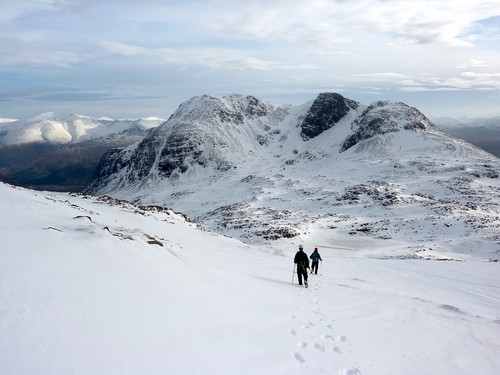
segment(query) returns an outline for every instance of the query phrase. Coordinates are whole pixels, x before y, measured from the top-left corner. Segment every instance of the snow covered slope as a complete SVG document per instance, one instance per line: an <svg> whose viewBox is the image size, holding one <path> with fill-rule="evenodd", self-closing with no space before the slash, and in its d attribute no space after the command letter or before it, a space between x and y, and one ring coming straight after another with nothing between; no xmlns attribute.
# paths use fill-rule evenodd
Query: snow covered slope
<svg viewBox="0 0 500 375"><path fill-rule="evenodd" d="M405 104L382 101L365 106L336 94L323 93L315 100L300 106L274 105L250 96L237 95L196 97L181 105L168 121L151 132L142 142L104 156L88 192L126 199L134 202L164 205L186 213L195 221L211 229L252 243L281 238L312 238L321 234L350 236L366 242L383 241L388 247L411 239L412 245L403 245L396 256L422 257L466 257L472 255L489 258L498 252L500 240L500 160L464 141L441 132L420 111Z"/></svg>
<svg viewBox="0 0 500 375"><path fill-rule="evenodd" d="M309 289L298 287L296 275L292 286L293 256L298 243L279 241L264 247L246 245L236 240L201 230L181 215L156 207L135 207L120 201L59 193L36 192L0 184L0 278L0 372L7 375L60 374L150 374L277 374L330 374L353 375L388 374L495 375L500 365L500 328L499 263L470 260L463 262L446 262L391 259L392 249L381 243L363 243L354 237L333 232L330 236L304 242L307 252L319 245L323 261L318 275L309 275Z"/></svg>

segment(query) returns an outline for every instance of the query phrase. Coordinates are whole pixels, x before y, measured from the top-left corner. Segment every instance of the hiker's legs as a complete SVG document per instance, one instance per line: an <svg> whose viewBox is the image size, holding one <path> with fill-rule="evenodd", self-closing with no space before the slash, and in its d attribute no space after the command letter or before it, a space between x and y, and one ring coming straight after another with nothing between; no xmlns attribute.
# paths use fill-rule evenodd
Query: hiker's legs
<svg viewBox="0 0 500 375"><path fill-rule="evenodd" d="M299 285L302 285L302 267L297 267L297 273Z"/></svg>

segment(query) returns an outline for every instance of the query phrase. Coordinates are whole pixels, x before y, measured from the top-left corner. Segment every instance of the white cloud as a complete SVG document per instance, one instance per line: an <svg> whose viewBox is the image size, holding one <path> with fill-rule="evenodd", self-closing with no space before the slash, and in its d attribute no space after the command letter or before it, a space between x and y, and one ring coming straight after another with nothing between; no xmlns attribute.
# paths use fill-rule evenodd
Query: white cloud
<svg viewBox="0 0 500 375"><path fill-rule="evenodd" d="M442 92L457 91L457 88L447 87L434 87L414 86L410 86L406 87L402 87L400 90L402 92L414 93L433 92Z"/></svg>
<svg viewBox="0 0 500 375"><path fill-rule="evenodd" d="M463 77L471 79L493 79L500 78L500 73L490 73L472 72L465 72L460 75Z"/></svg>
<svg viewBox="0 0 500 375"><path fill-rule="evenodd" d="M353 74L352 76L353 78L363 82L384 82L388 81L393 82L397 81L406 80L410 78L410 76L403 74L391 72L383 72L381 73L371 73Z"/></svg>
<svg viewBox="0 0 500 375"><path fill-rule="evenodd" d="M2 10L0 13L0 23L9 22L15 20L20 17L26 14L35 14L41 11L55 11L62 6L69 4L72 0L17 0L15 1L8 1L8 4L2 4Z"/></svg>
<svg viewBox="0 0 500 375"><path fill-rule="evenodd" d="M358 89L362 83L378 85L377 90L390 88L405 92L447 91L470 90L500 90L500 73L494 72L488 72L470 71L460 72L453 71L446 73L441 73L440 75L424 74L418 74L414 75L391 72L385 72L348 75L340 78L349 85L357 85Z"/></svg>
<svg viewBox="0 0 500 375"><path fill-rule="evenodd" d="M488 67L487 63L485 61L477 59L471 59L466 62L467 63L462 63L458 65L457 66L458 69L466 69L472 67Z"/></svg>
<svg viewBox="0 0 500 375"><path fill-rule="evenodd" d="M216 69L243 70L251 69L254 70L269 70L274 69L278 70L289 69L315 69L316 67L312 64L295 64L290 62L286 63L259 58L254 56L250 53L243 50L231 49L205 48L189 49L155 48L146 48L123 43L111 42L105 42L101 44L106 51L113 54L117 54L129 57L137 56L148 59L150 61L161 61L182 66L189 66L196 65Z"/></svg>
<svg viewBox="0 0 500 375"><path fill-rule="evenodd" d="M427 78L423 77L412 82L409 82L402 87L400 91L411 92L436 91L478 90L500 90L500 73L492 73L470 72L462 72L458 75L441 78Z"/></svg>
<svg viewBox="0 0 500 375"><path fill-rule="evenodd" d="M18 65L41 66L48 66L64 68L73 66L89 59L90 58L86 53L78 51L71 51L57 48L49 50L45 49L37 43L27 42L14 38L0 38L0 51L2 51L2 57L0 60L0 66L14 66Z"/></svg>
<svg viewBox="0 0 500 375"><path fill-rule="evenodd" d="M216 91L247 92L255 88L264 92L289 96L333 89L351 94L357 92L377 95L391 93L437 91L500 90L498 71L500 56L498 33L500 16L500 0L273 0L250 0L246 1L220 0L18 0L2 4L0 15L0 74L4 75L16 70L25 81L44 82L48 70L56 85L65 86L80 78L80 84L122 92L124 87L110 87L117 84L129 85L130 92L151 90L151 86L157 84L165 95L178 95L179 88L188 87L190 95ZM74 67L76 74L58 68ZM45 66L52 69L31 69Z"/></svg>
<svg viewBox="0 0 500 375"><path fill-rule="evenodd" d="M116 42L102 42L101 45L106 52L114 53L125 56L135 56L147 53L147 49L140 47L124 43Z"/></svg>
<svg viewBox="0 0 500 375"><path fill-rule="evenodd" d="M241 37L256 40L308 45L330 45L348 43L371 39L373 34L384 35L387 40L402 44L415 43L420 44L437 43L446 45L463 46L471 45L471 37L465 34L474 22L500 14L500 7L497 1L475 1L465 0L459 1L385 0L362 0L340 1L314 0L305 2L300 0L278 1L258 0L244 3L225 1L215 1L224 12L212 12L208 18L213 20L209 25L211 29L221 34Z"/></svg>

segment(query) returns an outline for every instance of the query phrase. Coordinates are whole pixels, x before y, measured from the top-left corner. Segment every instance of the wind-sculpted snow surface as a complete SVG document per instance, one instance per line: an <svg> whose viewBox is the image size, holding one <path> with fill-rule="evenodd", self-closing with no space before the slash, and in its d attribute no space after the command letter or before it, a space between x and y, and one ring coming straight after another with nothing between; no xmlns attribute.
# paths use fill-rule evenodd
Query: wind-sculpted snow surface
<svg viewBox="0 0 500 375"><path fill-rule="evenodd" d="M188 214L192 220L212 230L253 243L281 239L304 239L322 232L390 243L409 240L420 242L419 246L402 247L403 256L429 258L455 258L473 256L490 257L498 254L500 239L500 160L464 141L441 132L420 111L403 103L378 102L365 106L336 94L326 93L308 103L298 106L270 104L250 96L237 95L196 97L182 104L166 123L154 130L142 142L121 151L108 154L88 190L92 194L108 195L140 203L164 205Z"/></svg>
<svg viewBox="0 0 500 375"><path fill-rule="evenodd" d="M382 374L496 375L500 366L500 326L499 263L477 260L441 262L402 258L401 243L377 241L332 231L319 233L302 242L308 254L318 245L323 260L317 275L309 275L309 289L299 287L293 271L293 259L298 243L279 241L263 246L248 245L236 240L202 230L182 215L158 206L134 206L125 201L72 194L37 192L0 184L0 206L4 213L0 218L0 369L2 374L28 375L37 374L144 374L153 375L176 374L204 375L209 374L328 374L359 375ZM419 247L419 255L432 256L420 241L406 238L405 246ZM359 193L377 192L368 186L359 186ZM257 184L259 178L249 178L246 183ZM377 196L383 200L383 190Z"/></svg>

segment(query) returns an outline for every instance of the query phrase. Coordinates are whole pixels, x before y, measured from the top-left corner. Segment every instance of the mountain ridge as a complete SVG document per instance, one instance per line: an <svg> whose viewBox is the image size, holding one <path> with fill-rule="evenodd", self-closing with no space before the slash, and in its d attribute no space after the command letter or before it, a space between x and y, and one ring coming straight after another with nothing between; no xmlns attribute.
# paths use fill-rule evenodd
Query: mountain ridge
<svg viewBox="0 0 500 375"><path fill-rule="evenodd" d="M434 249L460 249L465 252L471 246L491 252L497 251L500 240L500 211L499 160L492 155L464 141L442 132L418 110L403 103L380 101L367 106L350 100L334 93L323 93L320 98L298 106L271 104L250 96L237 95L196 97L180 105L179 109L162 125L152 130L144 140L121 150L113 150L104 156L92 182L86 192L99 195L107 195L141 204L161 204L187 214L196 222L218 232L252 242L282 239L292 241L323 231L363 238L367 241L404 241L422 231L429 242L422 245ZM452 238L447 225L460 228L463 238ZM418 250L412 247L406 250L411 253ZM425 213L414 218L416 211Z"/></svg>

